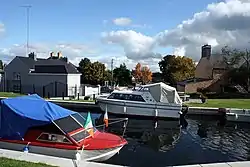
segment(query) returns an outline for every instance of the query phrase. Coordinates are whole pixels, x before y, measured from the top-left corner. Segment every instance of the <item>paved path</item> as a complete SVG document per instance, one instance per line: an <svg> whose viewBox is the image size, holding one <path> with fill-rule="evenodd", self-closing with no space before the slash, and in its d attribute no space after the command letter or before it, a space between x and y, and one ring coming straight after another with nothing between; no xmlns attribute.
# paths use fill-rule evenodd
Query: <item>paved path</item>
<svg viewBox="0 0 250 167"><path fill-rule="evenodd" d="M38 162L47 164L54 165L60 167L75 167L73 161L69 159L55 157L42 155L39 154L25 153L17 151L8 150L4 149L0 149L0 157L4 157L12 159L20 160L38 163ZM175 167L249 167L250 165L250 161L244 161L240 162L221 163L209 164L204 164L177 166L172 166ZM78 165L77 167L126 167L124 166L114 165L101 163L97 163L91 162L81 161Z"/></svg>

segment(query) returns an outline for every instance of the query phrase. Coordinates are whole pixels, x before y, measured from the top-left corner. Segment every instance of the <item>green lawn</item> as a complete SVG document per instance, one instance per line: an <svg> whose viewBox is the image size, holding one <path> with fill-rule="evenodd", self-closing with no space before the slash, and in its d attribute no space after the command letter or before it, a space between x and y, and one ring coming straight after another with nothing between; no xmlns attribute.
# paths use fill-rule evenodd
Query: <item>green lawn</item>
<svg viewBox="0 0 250 167"><path fill-rule="evenodd" d="M207 99L206 103L202 104L200 103L185 103L189 106L198 107L206 107L223 108L235 108L246 109L250 109L250 99Z"/></svg>
<svg viewBox="0 0 250 167"><path fill-rule="evenodd" d="M34 163L23 161L22 161L11 159L0 157L0 167L54 167L52 166L40 163Z"/></svg>
<svg viewBox="0 0 250 167"><path fill-rule="evenodd" d="M16 93L10 92L0 92L0 97L13 97L22 96L23 94Z"/></svg>

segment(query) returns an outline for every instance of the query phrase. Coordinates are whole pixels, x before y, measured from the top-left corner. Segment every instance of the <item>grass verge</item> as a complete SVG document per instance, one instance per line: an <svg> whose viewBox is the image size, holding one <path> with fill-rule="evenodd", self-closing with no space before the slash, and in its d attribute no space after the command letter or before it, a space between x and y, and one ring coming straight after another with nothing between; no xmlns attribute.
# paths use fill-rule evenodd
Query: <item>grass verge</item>
<svg viewBox="0 0 250 167"><path fill-rule="evenodd" d="M194 107L206 107L223 108L233 108L246 109L250 109L250 99L207 99L207 101L206 102L202 104L203 103L186 103L186 105Z"/></svg>
<svg viewBox="0 0 250 167"><path fill-rule="evenodd" d="M0 157L0 167L56 167L54 166L53 166L41 163L35 163L24 161L17 160L5 158L4 157Z"/></svg>
<svg viewBox="0 0 250 167"><path fill-rule="evenodd" d="M0 92L0 97L12 97L23 96L23 94L16 93L10 92Z"/></svg>

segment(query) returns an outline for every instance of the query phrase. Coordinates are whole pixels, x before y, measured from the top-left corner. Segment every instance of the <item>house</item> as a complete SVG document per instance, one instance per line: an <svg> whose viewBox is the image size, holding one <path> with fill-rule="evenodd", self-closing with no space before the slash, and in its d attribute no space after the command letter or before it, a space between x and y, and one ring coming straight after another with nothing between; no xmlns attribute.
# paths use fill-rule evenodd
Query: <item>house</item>
<svg viewBox="0 0 250 167"><path fill-rule="evenodd" d="M228 79L227 75L226 66L221 55L217 54L212 55L211 52L211 46L209 45L203 45L201 49L201 57L196 67L195 73L195 77L187 80L183 81L177 83L177 90L182 92L189 93L195 93L199 91L200 90L205 89L211 92L214 92L219 93L224 91L224 86L228 83L227 79Z"/></svg>
<svg viewBox="0 0 250 167"><path fill-rule="evenodd" d="M79 90L76 88L80 88L80 79L81 75L75 66L71 63L59 52L55 56L53 51L48 59L37 58L35 54L31 53L28 57L23 57L17 56L6 66L4 70L5 74L5 79L6 87L7 91L12 92L19 92L27 94L28 93L36 93L42 96L56 97L69 96L73 96L77 94Z"/></svg>

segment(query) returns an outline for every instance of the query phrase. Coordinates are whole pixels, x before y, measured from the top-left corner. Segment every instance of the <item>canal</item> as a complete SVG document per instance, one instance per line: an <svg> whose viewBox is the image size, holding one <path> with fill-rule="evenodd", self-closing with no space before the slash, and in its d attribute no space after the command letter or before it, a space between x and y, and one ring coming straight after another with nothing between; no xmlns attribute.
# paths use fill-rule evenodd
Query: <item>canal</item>
<svg viewBox="0 0 250 167"><path fill-rule="evenodd" d="M180 128L178 121L162 120L158 120L156 125L154 121L150 120L129 118L127 128L124 137L127 139L128 143L119 153L104 163L130 166L133 167L159 167L175 165L182 165L202 163L210 163L230 161L242 161L250 159L250 128L249 124L242 124L226 123L223 127L215 117L207 117L192 117L186 118L187 126ZM121 135L122 135L124 122L114 124L109 126L108 131ZM101 114L92 114L94 118L98 118ZM110 117L115 118L116 116L110 114ZM87 113L83 113L84 116Z"/></svg>

